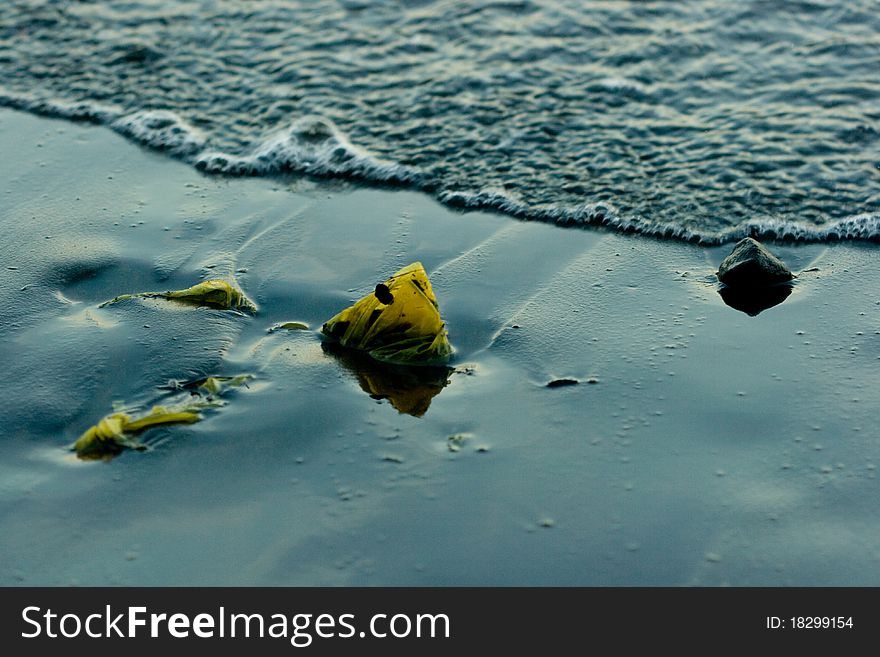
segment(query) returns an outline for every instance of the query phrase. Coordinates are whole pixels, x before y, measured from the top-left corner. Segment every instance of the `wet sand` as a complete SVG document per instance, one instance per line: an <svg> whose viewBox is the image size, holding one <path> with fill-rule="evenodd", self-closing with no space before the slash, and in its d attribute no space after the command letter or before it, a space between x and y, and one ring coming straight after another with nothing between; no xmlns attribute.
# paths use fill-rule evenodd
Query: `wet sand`
<svg viewBox="0 0 880 657"><path fill-rule="evenodd" d="M207 177L160 154L140 149L108 130L1 111L0 141L3 145L0 262L2 388L0 442L0 585L734 585L879 585L880 523L876 520L880 343L880 277L876 244L769 245L799 276L789 298L753 317L725 305L712 272L732 246L710 248L595 230L564 229L482 212L455 212L418 193L329 182ZM416 260L426 265L456 352L446 386L329 352L316 329L399 268ZM142 436L148 448L104 461L80 461L68 448L82 432L116 408L145 410L164 398L167 381L244 373L256 377L198 423L153 429ZM259 307L255 316L143 299L97 308L120 293L185 288L206 278L232 278ZM306 322L311 331L268 331L284 321ZM560 378L577 383L547 387Z"/></svg>

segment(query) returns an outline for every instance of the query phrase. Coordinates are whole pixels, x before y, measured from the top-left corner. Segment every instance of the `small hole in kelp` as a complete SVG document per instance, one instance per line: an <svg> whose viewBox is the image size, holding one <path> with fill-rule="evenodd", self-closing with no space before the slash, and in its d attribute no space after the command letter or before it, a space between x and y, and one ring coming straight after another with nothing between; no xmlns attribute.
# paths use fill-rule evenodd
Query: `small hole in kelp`
<svg viewBox="0 0 880 657"><path fill-rule="evenodd" d="M386 305L391 305L394 301L394 297L390 290L388 286L383 283L380 283L376 285L374 293L377 299L382 303Z"/></svg>
<svg viewBox="0 0 880 657"><path fill-rule="evenodd" d="M427 412L433 399L437 395L448 385L453 369L445 366L410 366L393 364L379 361L360 351L344 347L337 343L323 342L321 346L324 352L334 357L348 372L354 376L363 391L373 399L386 400L400 413L421 417Z"/></svg>
<svg viewBox="0 0 880 657"><path fill-rule="evenodd" d="M763 287L734 287L722 285L718 292L725 304L750 316L756 316L765 310L780 304L787 299L792 292L793 288L792 284L780 284Z"/></svg>

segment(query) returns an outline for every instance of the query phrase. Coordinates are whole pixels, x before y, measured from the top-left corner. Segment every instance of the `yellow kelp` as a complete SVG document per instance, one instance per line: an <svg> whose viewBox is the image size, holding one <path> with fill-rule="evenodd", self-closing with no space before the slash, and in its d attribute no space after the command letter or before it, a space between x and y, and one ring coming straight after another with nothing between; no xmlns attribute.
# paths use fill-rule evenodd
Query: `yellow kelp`
<svg viewBox="0 0 880 657"><path fill-rule="evenodd" d="M339 313L324 324L321 330L327 336L338 341L343 346L364 351L377 360L401 364L435 364L445 362L452 353L444 323L441 319L438 305L425 270L420 262L415 262L397 272L384 282L377 285L375 291Z"/></svg>
<svg viewBox="0 0 880 657"><path fill-rule="evenodd" d="M292 321L281 323L274 325L267 330L268 333L272 333L283 330L292 331L297 330L301 330L305 331L309 330L309 326L303 322Z"/></svg>
<svg viewBox="0 0 880 657"><path fill-rule="evenodd" d="M178 392L177 397L185 395L185 400L172 406L156 405L147 413L135 418L123 412L109 414L83 433L72 447L79 457L85 459L97 459L111 457L126 449L146 449L136 438L137 434L156 426L197 422L202 419L201 411L224 406L226 401L216 398L231 388L244 386L255 377L251 373L233 376L211 376L186 382L172 382L167 388Z"/></svg>
<svg viewBox="0 0 880 657"><path fill-rule="evenodd" d="M79 439L74 443L73 448L81 458L100 458L107 455L119 452L122 448L143 449L143 445L133 437L149 427L161 425L198 422L202 416L193 408L168 409L162 406L154 406L148 414L134 420L127 413L114 413L105 417L81 435Z"/></svg>
<svg viewBox="0 0 880 657"><path fill-rule="evenodd" d="M234 376L211 376L180 384L180 388L187 389L194 388L210 395L220 395L227 389L233 387L247 386L247 382L255 378L250 374L243 374Z"/></svg>
<svg viewBox="0 0 880 657"><path fill-rule="evenodd" d="M169 380L167 384L159 387L162 389L174 391L188 390L195 394L201 395L202 394L215 395L220 394L229 388L243 386L247 387L247 383L255 378L253 374L242 374L233 376L211 376L185 381Z"/></svg>
<svg viewBox="0 0 880 657"><path fill-rule="evenodd" d="M121 295L98 306L103 307L124 300L135 298L163 298L192 304L208 306L221 309L232 309L252 313L256 312L256 305L246 297L243 292L226 281L218 279L212 279L183 290L159 292L147 292Z"/></svg>

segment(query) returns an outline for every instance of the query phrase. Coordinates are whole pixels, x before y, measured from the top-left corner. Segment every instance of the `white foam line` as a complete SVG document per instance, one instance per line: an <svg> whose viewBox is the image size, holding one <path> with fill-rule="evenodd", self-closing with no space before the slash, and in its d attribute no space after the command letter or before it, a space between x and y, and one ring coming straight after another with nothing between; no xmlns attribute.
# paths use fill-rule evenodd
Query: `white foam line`
<svg viewBox="0 0 880 657"><path fill-rule="evenodd" d="M347 138L331 121L319 116L307 116L296 121L290 128L272 135L247 156L239 156L213 151L202 152L195 160L197 168L209 172L243 175L269 175L277 173L294 172L320 176L336 176L353 177L375 182L417 185L423 180L423 174L418 170L378 158L351 143Z"/></svg>
<svg viewBox="0 0 880 657"><path fill-rule="evenodd" d="M455 191L443 191L438 196L440 201L451 206L499 211L525 220L538 221L566 226L601 226L620 232L638 233L648 236L692 242L708 246L718 245L748 237L767 240L795 242L819 242L853 240L880 241L880 213L863 213L816 226L810 226L790 221L763 219L749 222L718 233L705 233L675 224L653 222L642 218L628 219L620 217L611 204L584 204L575 207L549 206L530 206L502 191L490 189L474 193Z"/></svg>
<svg viewBox="0 0 880 657"><path fill-rule="evenodd" d="M329 120L320 116L305 116L286 129L271 135L248 155L237 155L211 150L205 136L175 113L167 110L149 110L125 113L118 108L91 103L45 99L0 88L0 105L37 114L106 125L115 131L151 148L162 150L187 162L206 172L233 175L269 176L290 172L326 177L354 178L367 183L398 184L427 190L428 179L423 171L379 158L354 144ZM880 213L864 213L814 226L768 218L750 221L718 233L708 233L669 223L658 223L639 217L623 219L610 203L586 203L572 207L552 205L529 205L503 189L488 188L473 192L445 189L435 195L440 202L451 207L496 211L522 219L566 226L603 227L613 230L715 246L750 236L758 239L793 242L822 242L851 240L880 241Z"/></svg>

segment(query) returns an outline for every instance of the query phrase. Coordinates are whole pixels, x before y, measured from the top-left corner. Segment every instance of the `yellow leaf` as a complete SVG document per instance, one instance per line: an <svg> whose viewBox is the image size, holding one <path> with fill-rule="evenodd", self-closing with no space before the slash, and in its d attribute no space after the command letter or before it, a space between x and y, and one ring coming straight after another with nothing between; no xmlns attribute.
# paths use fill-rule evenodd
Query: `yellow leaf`
<svg viewBox="0 0 880 657"><path fill-rule="evenodd" d="M425 270L420 262L415 262L397 272L383 283L378 284L373 292L324 323L322 333L347 347L367 352L377 360L401 364L436 364L446 362L452 353L444 323L441 319L438 305Z"/></svg>
<svg viewBox="0 0 880 657"><path fill-rule="evenodd" d="M247 299L241 291L223 280L208 280L183 290L164 293L165 298L203 304L225 309L232 309L245 310L249 312L256 312L256 307L251 301Z"/></svg>
<svg viewBox="0 0 880 657"><path fill-rule="evenodd" d="M294 330L301 330L305 331L309 330L309 326L303 322L291 321L273 325L273 326L268 329L267 333L272 333L283 330L293 331Z"/></svg>
<svg viewBox="0 0 880 657"><path fill-rule="evenodd" d="M150 427L167 424L188 423L193 423L200 420L201 416L197 412L193 412L188 410L170 410L160 406L154 406L149 414L136 420L125 423L124 430L129 433L137 433Z"/></svg>
<svg viewBox="0 0 880 657"><path fill-rule="evenodd" d="M174 409L170 410L156 405L149 414L134 420L125 413L114 413L103 418L95 425L83 433L73 446L78 456L85 458L99 458L106 455L117 453L124 448L144 449L142 445L132 437L152 426L183 423L192 423L202 419L199 414L191 410Z"/></svg>
<svg viewBox="0 0 880 657"><path fill-rule="evenodd" d="M186 400L171 406L154 405L150 412L134 419L126 413L119 412L108 415L84 432L72 447L80 458L89 459L109 458L121 452L124 448L145 449L145 446L136 440L135 436L146 430L156 426L175 424L190 424L202 419L201 411L223 406L226 402L216 397L229 389L245 385L255 377L251 373L232 376L211 376L182 384L177 384L171 389L181 391L181 395L186 395Z"/></svg>
<svg viewBox="0 0 880 657"><path fill-rule="evenodd" d="M243 292L226 281L218 279L212 279L182 290L159 292L148 292L120 295L109 301L103 303L98 307L103 307L124 300L135 298L162 298L199 305L204 305L221 309L232 309L252 313L256 312L256 305L245 296Z"/></svg>

